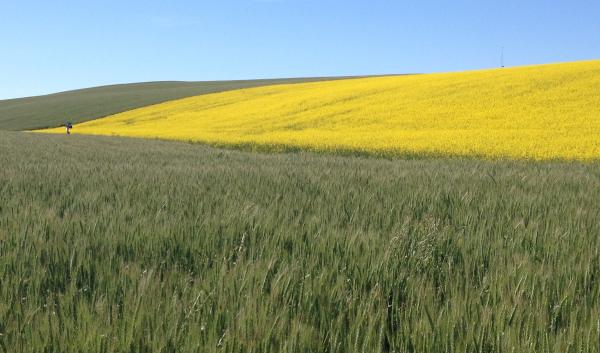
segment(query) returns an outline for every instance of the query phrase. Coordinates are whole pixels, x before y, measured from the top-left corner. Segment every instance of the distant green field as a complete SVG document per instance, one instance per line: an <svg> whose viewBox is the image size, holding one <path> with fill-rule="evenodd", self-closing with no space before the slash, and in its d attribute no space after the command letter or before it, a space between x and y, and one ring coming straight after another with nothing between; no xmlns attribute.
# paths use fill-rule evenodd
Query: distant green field
<svg viewBox="0 0 600 353"><path fill-rule="evenodd" d="M141 107L181 98L236 89L255 87L276 84L308 82L326 80L342 79L346 77L335 77L333 78L300 78L228 81L186 82L153 82L105 86L71 91L41 96L6 100L0 100L0 130L26 130L60 126L68 121L75 123L83 122Z"/></svg>
<svg viewBox="0 0 600 353"><path fill-rule="evenodd" d="M104 137L0 132L0 353L39 352L431 352L550 352L600 352L600 163L518 162L451 159L391 160L298 153L265 154L216 149L186 143Z"/></svg>

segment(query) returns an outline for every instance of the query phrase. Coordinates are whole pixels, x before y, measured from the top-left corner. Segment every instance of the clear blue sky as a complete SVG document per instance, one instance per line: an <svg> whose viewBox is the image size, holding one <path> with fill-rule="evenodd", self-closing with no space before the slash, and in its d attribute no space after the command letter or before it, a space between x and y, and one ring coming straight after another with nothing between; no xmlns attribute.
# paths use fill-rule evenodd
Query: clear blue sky
<svg viewBox="0 0 600 353"><path fill-rule="evenodd" d="M116 83L163 80L202 80L427 72L464 70L499 66L500 48L504 45L507 66L600 58L600 0L471 1L313 0L218 0L206 1L176 0L166 1L153 0L57 1L0 0L0 99L41 94L84 87Z"/></svg>

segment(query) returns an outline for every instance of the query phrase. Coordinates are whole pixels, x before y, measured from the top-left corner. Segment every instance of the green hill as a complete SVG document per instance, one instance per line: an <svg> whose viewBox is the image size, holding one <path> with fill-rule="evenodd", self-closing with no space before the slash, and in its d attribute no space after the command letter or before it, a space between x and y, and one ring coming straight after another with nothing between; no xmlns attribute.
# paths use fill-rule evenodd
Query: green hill
<svg viewBox="0 0 600 353"><path fill-rule="evenodd" d="M133 109L166 101L204 94L220 92L229 90L285 83L295 83L339 79L344 77L334 78L304 78L222 81L186 82L168 81L114 85L83 89L64 92L41 96L4 100L0 100L0 130L25 130L59 126L68 121L76 123L87 121Z"/></svg>

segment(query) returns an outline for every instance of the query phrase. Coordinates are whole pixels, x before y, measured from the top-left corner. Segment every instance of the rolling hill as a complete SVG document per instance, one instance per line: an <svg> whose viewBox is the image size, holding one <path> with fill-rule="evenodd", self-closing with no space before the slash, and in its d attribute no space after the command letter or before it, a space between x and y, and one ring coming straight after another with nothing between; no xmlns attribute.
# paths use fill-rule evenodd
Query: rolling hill
<svg viewBox="0 0 600 353"><path fill-rule="evenodd" d="M75 126L74 133L156 138L193 141L222 146L233 146L269 150L303 149L319 151L363 153L379 155L444 155L494 158L591 160L600 158L600 61L570 63L462 72L406 76L380 77L259 87L191 97L133 110ZM54 129L46 132L64 132Z"/></svg>
<svg viewBox="0 0 600 353"><path fill-rule="evenodd" d="M78 123L103 117L141 107L181 98L237 89L286 83L286 84L315 81L341 79L346 77L322 78L298 78L226 81L184 82L154 82L113 85L76 90L41 96L4 100L0 100L0 130L26 130L60 126L68 121Z"/></svg>

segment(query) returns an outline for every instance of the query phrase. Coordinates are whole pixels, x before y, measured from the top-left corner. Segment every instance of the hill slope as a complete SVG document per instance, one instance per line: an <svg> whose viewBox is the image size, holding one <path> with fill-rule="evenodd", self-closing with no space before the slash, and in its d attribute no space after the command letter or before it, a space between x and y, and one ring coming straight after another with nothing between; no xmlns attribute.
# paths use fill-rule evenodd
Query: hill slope
<svg viewBox="0 0 600 353"><path fill-rule="evenodd" d="M270 149L293 148L328 151L354 151L386 155L419 154L484 156L493 158L572 159L586 160L600 158L600 61L584 62L453 73L392 77L383 77L263 87L193 97L135 110L76 126L75 133L149 137L196 141L220 145L249 145L253 147Z"/></svg>
<svg viewBox="0 0 600 353"><path fill-rule="evenodd" d="M184 82L152 82L105 86L58 93L48 95L0 101L0 130L25 130L59 126L68 121L77 123L95 119L141 107L181 98L236 89L286 83L291 83L317 81L327 79L340 79L344 77L337 78L304 78L228 81Z"/></svg>

